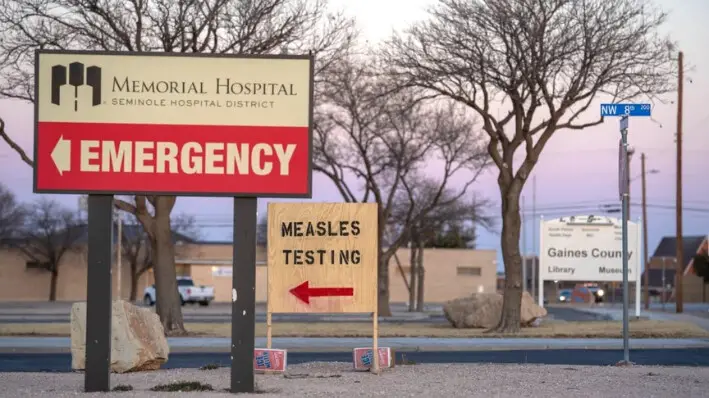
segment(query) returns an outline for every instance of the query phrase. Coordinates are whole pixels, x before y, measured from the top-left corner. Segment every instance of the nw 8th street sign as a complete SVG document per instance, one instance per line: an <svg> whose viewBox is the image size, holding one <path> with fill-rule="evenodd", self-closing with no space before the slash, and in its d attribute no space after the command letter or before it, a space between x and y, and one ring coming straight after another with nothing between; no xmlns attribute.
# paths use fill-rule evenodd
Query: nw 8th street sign
<svg viewBox="0 0 709 398"><path fill-rule="evenodd" d="M243 57L178 55L148 53L141 54L39 51L36 60L36 80L35 193L76 193L209 195L287 197L311 197L311 119L313 62L310 56Z"/></svg>
<svg viewBox="0 0 709 398"><path fill-rule="evenodd" d="M378 256L377 233L377 205L372 203L268 203L268 313L372 313L376 311L377 299L377 262Z"/></svg>

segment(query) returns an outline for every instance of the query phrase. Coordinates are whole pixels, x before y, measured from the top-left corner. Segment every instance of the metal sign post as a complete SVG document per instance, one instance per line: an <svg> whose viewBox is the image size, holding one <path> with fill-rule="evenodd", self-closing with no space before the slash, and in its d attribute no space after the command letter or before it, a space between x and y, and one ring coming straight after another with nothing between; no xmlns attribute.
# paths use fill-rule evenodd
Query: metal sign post
<svg viewBox="0 0 709 398"><path fill-rule="evenodd" d="M627 166L628 146L627 138L629 123L629 117L651 117L651 104L601 104L600 111L602 117L609 116L620 116L620 129L621 137L619 159L619 188L622 204L622 252L623 274L623 336L624 358L618 365L631 365L629 358L629 317L628 312L629 308L628 267L628 221L627 221L629 210L629 182ZM640 288L639 283L636 289Z"/></svg>
<svg viewBox="0 0 709 398"><path fill-rule="evenodd" d="M629 202L628 170L625 166L628 152L627 134L628 130L628 115L621 117L620 122L621 144L621 155L620 164L623 165L622 170L619 176L621 180L620 185L621 189L622 213L621 217L622 233L622 272L623 278L622 282L623 294L623 345L624 355L623 364L627 365L630 364L629 353L629 300L628 273L628 222L627 218ZM635 287L639 290L639 285Z"/></svg>

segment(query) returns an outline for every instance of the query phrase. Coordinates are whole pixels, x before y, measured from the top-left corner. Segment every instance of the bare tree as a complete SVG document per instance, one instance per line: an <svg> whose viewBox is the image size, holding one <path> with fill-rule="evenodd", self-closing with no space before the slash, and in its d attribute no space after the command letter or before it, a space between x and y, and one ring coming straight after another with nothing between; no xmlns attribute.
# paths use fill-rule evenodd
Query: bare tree
<svg viewBox="0 0 709 398"><path fill-rule="evenodd" d="M378 312L383 316L390 316L389 297L389 261L406 239L406 227L385 241L385 230L393 211L396 195L408 175L413 175L426 167L428 162L440 161L441 169L436 192L429 205L436 206L443 199L443 193L451 184L452 177L471 171L472 177L456 191L463 196L482 168L485 160L484 151L472 134L473 122L449 104L428 104L414 100L411 92L393 90L386 77L378 74L373 59L352 55L348 60L332 66L320 88L321 104L317 110L314 148L314 169L328 177L334 184L346 202L362 202L375 201L379 207L379 220L378 233L380 245L378 272ZM407 219L414 222L427 210L410 207Z"/></svg>
<svg viewBox="0 0 709 398"><path fill-rule="evenodd" d="M288 52L311 52L317 57L316 72L323 70L347 49L353 36L353 21L340 14L329 14L327 0L207 0L203 1L135 0L78 1L72 0L0 0L0 96L34 101L33 70L35 48L155 52L257 54ZM119 199L115 203L118 208L134 215L144 228L153 247L157 297L157 312L165 329L171 334L181 334L185 332L176 280L174 261L175 249L171 235L170 214L176 203L175 196L135 196L135 205ZM33 161L6 133L2 137L16 150L27 164L33 167Z"/></svg>
<svg viewBox="0 0 709 398"><path fill-rule="evenodd" d="M443 237L451 237L457 229L460 243L465 247L475 239L475 227L479 225L490 231L494 225L493 219L485 213L490 202L476 199L469 200L451 189L446 189L432 207L438 191L438 182L428 179L413 177L404 180L390 219L390 231L404 231L408 229L407 237L410 249L410 268L409 279L400 268L400 273L409 292L409 311L423 311L425 286L424 248L445 246L436 246L436 241ZM414 220L410 219L412 214L418 214L418 218Z"/></svg>
<svg viewBox="0 0 709 398"><path fill-rule="evenodd" d="M57 283L61 264L67 253L80 250L79 244L81 240L86 238L87 234L86 224L79 218L77 213L64 207L56 201L45 198L41 198L34 203L27 207L27 213L25 224L20 230L18 236L11 241L15 247L22 251L34 268L46 271L51 274L49 296L49 301L56 301Z"/></svg>
<svg viewBox="0 0 709 398"><path fill-rule="evenodd" d="M4 184L0 183L0 246L6 243L13 238L17 237L17 234L24 224L26 216L26 212L23 206L18 203L14 195Z"/></svg>
<svg viewBox="0 0 709 398"><path fill-rule="evenodd" d="M154 257L149 236L145 232L142 226L135 216L130 215L123 220L122 237L122 247L123 258L129 263L131 279L130 300L136 301L138 292L138 282L145 272L153 268L154 263L153 261ZM182 236L191 240L198 239L199 234L194 215L183 214L171 215L171 228L173 240L178 241ZM176 255L180 256L180 251L179 246L176 246Z"/></svg>
<svg viewBox="0 0 709 398"><path fill-rule="evenodd" d="M674 66L670 56L671 44L658 30L667 15L655 10L648 0L441 0L429 10L430 18L414 25L403 35L396 35L383 50L384 57L401 84L421 88L432 96L452 99L466 106L481 117L484 131L489 135L488 154L499 170L498 178L501 200L502 230L501 239L506 283L502 316L495 331L514 332L519 331L522 289L521 260L519 248L520 220L519 196L544 147L555 132L564 129L582 129L602 123L602 118L587 119L582 116L594 102L602 97L613 103L670 91ZM515 155L518 149L523 149L524 157L516 163Z"/></svg>

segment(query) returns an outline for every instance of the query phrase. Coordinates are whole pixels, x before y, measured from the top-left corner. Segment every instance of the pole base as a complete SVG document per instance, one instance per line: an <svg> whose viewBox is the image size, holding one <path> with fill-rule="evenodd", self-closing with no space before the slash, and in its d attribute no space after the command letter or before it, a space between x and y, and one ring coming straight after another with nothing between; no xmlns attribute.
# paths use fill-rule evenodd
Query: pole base
<svg viewBox="0 0 709 398"><path fill-rule="evenodd" d="M634 363L629 361L622 360L618 362L613 366L622 367L630 367L634 365Z"/></svg>

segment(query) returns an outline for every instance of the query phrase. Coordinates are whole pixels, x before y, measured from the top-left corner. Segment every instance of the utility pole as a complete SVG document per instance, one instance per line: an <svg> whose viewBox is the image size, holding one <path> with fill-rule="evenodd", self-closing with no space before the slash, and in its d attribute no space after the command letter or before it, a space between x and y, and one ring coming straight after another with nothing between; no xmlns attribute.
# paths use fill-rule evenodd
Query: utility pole
<svg viewBox="0 0 709 398"><path fill-rule="evenodd" d="M536 176L533 176L532 181L532 247L536 249L536 234L537 230L536 223ZM532 298L536 297L537 278L536 273L537 267L539 263L539 257L537 254L533 259L532 263L531 272L531 292ZM533 250L533 253L536 253L536 250Z"/></svg>
<svg viewBox="0 0 709 398"><path fill-rule="evenodd" d="M676 140L677 152L676 159L677 163L676 170L676 260L676 313L683 313L683 275L684 269L683 246L682 205L682 139L683 77L683 52L680 51L678 57L678 89L677 112L677 125Z"/></svg>
<svg viewBox="0 0 709 398"><path fill-rule="evenodd" d="M527 292L528 287L527 282L527 251L526 228L526 220L524 214L526 208L524 202L524 195L521 198L521 210L522 242L522 266L523 292Z"/></svg>
<svg viewBox="0 0 709 398"><path fill-rule="evenodd" d="M647 215L646 192L646 176L645 153L641 153L641 171L642 199L643 243L644 266L645 270L644 279L644 300L645 310L649 309L649 273L648 248L648 222Z"/></svg>

